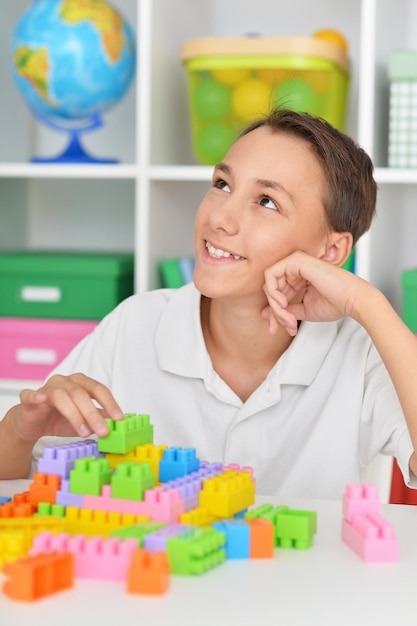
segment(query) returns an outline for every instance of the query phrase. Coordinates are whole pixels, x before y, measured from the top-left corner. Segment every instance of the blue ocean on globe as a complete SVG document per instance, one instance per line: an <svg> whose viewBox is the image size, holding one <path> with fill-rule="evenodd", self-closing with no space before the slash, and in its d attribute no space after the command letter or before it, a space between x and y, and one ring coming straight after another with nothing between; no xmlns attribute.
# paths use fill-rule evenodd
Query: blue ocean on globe
<svg viewBox="0 0 417 626"><path fill-rule="evenodd" d="M95 127L101 124L101 114L111 108L123 97L132 81L135 71L135 42L132 30L127 22L109 2L102 0L34 0L28 10L21 16L13 32L10 47L10 69L15 82L30 110L43 121L58 128L60 122L90 120Z"/></svg>

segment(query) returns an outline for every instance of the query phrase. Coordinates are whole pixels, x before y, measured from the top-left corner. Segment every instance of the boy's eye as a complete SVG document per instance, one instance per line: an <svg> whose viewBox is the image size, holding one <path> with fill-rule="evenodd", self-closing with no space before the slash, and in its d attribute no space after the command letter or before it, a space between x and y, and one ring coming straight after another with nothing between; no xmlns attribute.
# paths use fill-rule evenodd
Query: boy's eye
<svg viewBox="0 0 417 626"><path fill-rule="evenodd" d="M218 188L227 192L230 192L230 188L228 184L223 179L219 179L214 182L214 186Z"/></svg>
<svg viewBox="0 0 417 626"><path fill-rule="evenodd" d="M273 200L269 197L267 196L263 196L260 200L260 204L265 207L267 208L271 208L272 209L277 210L277 206Z"/></svg>

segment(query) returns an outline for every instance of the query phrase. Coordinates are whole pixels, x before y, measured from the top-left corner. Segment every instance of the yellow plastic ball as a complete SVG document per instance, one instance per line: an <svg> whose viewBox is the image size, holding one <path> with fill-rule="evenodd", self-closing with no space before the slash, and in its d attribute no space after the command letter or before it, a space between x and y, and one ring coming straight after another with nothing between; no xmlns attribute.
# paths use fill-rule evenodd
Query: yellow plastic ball
<svg viewBox="0 0 417 626"><path fill-rule="evenodd" d="M242 68L237 68L233 69L216 69L211 71L211 76L219 83L228 86L234 86L243 81L247 79L250 75L250 70Z"/></svg>
<svg viewBox="0 0 417 626"><path fill-rule="evenodd" d="M268 113L271 108L271 88L269 84L256 78L252 78L238 85L234 90L232 96L232 106L233 114L240 120L245 123L252 121Z"/></svg>
<svg viewBox="0 0 417 626"><path fill-rule="evenodd" d="M338 30L334 29L326 28L328 29L321 29L313 33L313 37L318 39L322 39L329 42L333 43L337 45L342 49L344 53L347 53L349 48L348 43L346 39Z"/></svg>

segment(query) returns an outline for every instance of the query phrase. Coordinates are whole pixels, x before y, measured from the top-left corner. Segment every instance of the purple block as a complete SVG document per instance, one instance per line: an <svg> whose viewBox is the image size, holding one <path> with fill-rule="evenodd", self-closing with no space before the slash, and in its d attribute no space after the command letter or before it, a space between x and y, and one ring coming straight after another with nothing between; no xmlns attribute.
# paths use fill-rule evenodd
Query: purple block
<svg viewBox="0 0 417 626"><path fill-rule="evenodd" d="M74 467L75 460L89 456L98 458L102 458L104 455L98 452L97 444L94 440L89 439L76 442L50 447L44 449L43 457L39 459L38 470L41 473L58 475L64 479L69 478L70 472Z"/></svg>
<svg viewBox="0 0 417 626"><path fill-rule="evenodd" d="M67 478L61 481L61 489L57 492L56 497L56 503L67 506L75 506L79 508L83 508L84 504L84 496L80 494L74 494L70 492L70 482Z"/></svg>
<svg viewBox="0 0 417 626"><path fill-rule="evenodd" d="M166 546L167 540L182 533L183 532L193 527L192 526L177 523L173 523L168 525L165 527L145 536L143 542L144 548L151 552L162 551L166 551Z"/></svg>

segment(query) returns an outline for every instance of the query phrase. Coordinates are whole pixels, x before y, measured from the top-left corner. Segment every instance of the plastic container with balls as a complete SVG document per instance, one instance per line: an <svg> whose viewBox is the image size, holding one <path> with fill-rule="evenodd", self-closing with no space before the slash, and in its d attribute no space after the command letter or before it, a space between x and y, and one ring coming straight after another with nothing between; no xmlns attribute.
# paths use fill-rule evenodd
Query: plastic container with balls
<svg viewBox="0 0 417 626"><path fill-rule="evenodd" d="M272 107L278 105L295 110L307 112L322 117L340 130L344 130L349 80L349 64L346 42L342 35L334 36L335 31L322 30L309 37L278 38L255 36L236 38L205 38L190 40L182 44L181 59L187 71L189 102L193 148L196 159L203 164L212 165L221 161L239 131L248 123L270 111Z"/></svg>

